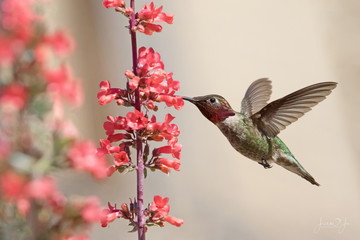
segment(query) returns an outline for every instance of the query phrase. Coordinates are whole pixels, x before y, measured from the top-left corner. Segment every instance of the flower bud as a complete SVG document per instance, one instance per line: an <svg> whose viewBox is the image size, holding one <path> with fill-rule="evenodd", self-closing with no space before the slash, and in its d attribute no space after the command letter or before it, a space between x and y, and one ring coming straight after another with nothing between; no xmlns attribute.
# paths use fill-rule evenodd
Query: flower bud
<svg viewBox="0 0 360 240"><path fill-rule="evenodd" d="M125 76L130 79L132 79L136 76L135 75L132 71L128 70L125 71Z"/></svg>
<svg viewBox="0 0 360 240"><path fill-rule="evenodd" d="M127 8L125 8L125 14L129 16L130 15L133 13L133 9L129 7Z"/></svg>
<svg viewBox="0 0 360 240"><path fill-rule="evenodd" d="M122 212L124 216L124 218L128 218L127 219L131 218L131 217L127 204L123 203L121 206Z"/></svg>

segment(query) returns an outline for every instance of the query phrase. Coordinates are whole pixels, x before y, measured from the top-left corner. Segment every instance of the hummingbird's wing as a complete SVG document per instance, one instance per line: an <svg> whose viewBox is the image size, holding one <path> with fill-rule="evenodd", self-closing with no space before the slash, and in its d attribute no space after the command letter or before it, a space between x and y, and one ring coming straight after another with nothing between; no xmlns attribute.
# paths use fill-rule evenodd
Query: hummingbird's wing
<svg viewBox="0 0 360 240"><path fill-rule="evenodd" d="M242 101L241 108L241 113L242 113L249 117L261 110L262 108L266 106L267 103L270 98L272 86L271 87L271 82L270 80L266 78L255 80L248 88Z"/></svg>
<svg viewBox="0 0 360 240"><path fill-rule="evenodd" d="M274 137L282 130L292 123L296 121L313 107L326 98L326 96L330 94L332 90L336 87L337 83L333 82L324 82L312 85L299 90L284 97L274 101L270 103L263 108L252 116L253 120L257 125L266 135L270 137Z"/></svg>

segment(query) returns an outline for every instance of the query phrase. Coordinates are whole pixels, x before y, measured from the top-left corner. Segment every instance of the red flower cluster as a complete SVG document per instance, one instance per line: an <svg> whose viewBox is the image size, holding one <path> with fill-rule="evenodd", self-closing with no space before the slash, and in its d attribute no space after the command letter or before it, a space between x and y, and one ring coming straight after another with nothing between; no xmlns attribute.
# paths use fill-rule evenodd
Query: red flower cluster
<svg viewBox="0 0 360 240"><path fill-rule="evenodd" d="M177 143L177 137L180 132L176 124L169 123L175 118L171 114L167 114L165 118L165 122L156 122L156 117L154 116L149 120L143 116L143 113L136 110L134 112L130 112L124 117L119 116L115 118L111 116L108 116L108 120L104 124L104 128L108 137L106 140L100 140L100 148L97 149L97 154L100 159L105 155L110 154L114 154L114 165L111 166L108 171L109 176L117 170L126 166L131 166L131 163L127 154L129 146L133 145L134 140L133 135L135 130L141 130L144 140L149 141L149 140L160 141L164 139L168 140L168 145L153 150L153 155L150 160L145 162L145 166L155 169L158 169L166 173L169 173L171 168L178 171L180 166L180 161L176 160L172 160L164 158L160 158L160 154L172 154L173 157L180 159L180 153L183 145ZM111 143L121 141L123 142L117 146L110 145ZM128 133L118 133L117 130L123 130Z"/></svg>
<svg viewBox="0 0 360 240"><path fill-rule="evenodd" d="M146 4L140 12L139 10L138 17L138 22L139 20L137 27L139 31L148 35L152 35L153 32L161 32L162 28L161 25L155 24L153 23L156 22L165 22L169 24L172 24L173 20L173 14L165 13L162 12L162 6L156 9L156 8L153 2L151 2L148 7Z"/></svg>
<svg viewBox="0 0 360 240"><path fill-rule="evenodd" d="M136 26L134 31L138 30L143 33L147 35L151 35L155 32L162 32L162 26L158 24L155 24L155 22L165 22L169 24L173 24L173 14L167 13L162 12L163 6L156 8L153 2L148 5L144 5L142 9L137 13L136 18ZM107 8L114 7L116 11L120 12L128 17L133 13L133 9L127 8L125 2L121 0L103 0L103 6Z"/></svg>
<svg viewBox="0 0 360 240"><path fill-rule="evenodd" d="M161 102L165 102L168 107L173 106L177 109L180 110L184 104L181 96L174 96L175 92L180 89L180 82L172 79L173 73L166 73L164 70L164 65L160 58L160 55L151 48L147 49L143 47L139 49L138 65L137 68L137 73L139 76L139 87L140 91L144 93L147 97L154 101Z"/></svg>
<svg viewBox="0 0 360 240"><path fill-rule="evenodd" d="M154 115L150 120L141 112L134 110L134 112L127 113L126 117L116 117L108 116L108 120L104 124L107 136L107 140L101 140L100 144L101 148L98 148L98 156L101 157L107 154L118 154L121 152L122 156L128 152L127 148L133 145L134 141L134 131L141 130L144 140L162 141L164 139L168 140L168 145L158 149L153 153L153 157L144 165L153 169L158 169L168 174L171 168L179 171L180 163L178 160L172 160L159 157L162 153L171 153L175 158L180 159L181 144L177 144L177 137L180 132L176 124L169 124L175 118L169 114L166 115L165 122L156 122L156 118ZM148 109L158 109L153 102L165 102L167 106L173 106L177 109L181 109L184 103L182 96L175 96L175 91L179 90L180 86L179 81L173 80L172 73L167 74L164 70L164 65L161 60L160 55L151 48L147 49L143 47L139 49L139 54L136 75L129 70L124 73L129 80L129 90L115 88L111 88L108 81L101 82L100 87L102 90L97 94L100 105L106 104L114 100L120 105L134 105L134 89L139 89L141 96L141 104ZM118 169L131 166L131 162L128 157L121 161L117 159L119 155L114 155L114 164L108 169L108 175L110 175ZM123 141L117 146L111 145L113 142ZM117 132L117 130L122 130L126 132Z"/></svg>
<svg viewBox="0 0 360 240"><path fill-rule="evenodd" d="M168 107L174 106L175 109L180 110L184 104L182 96L176 96L175 93L180 87L180 83L172 78L173 73L166 73L164 70L164 65L161 60L160 55L151 48L147 49L143 47L139 49L139 54L137 68L137 76L128 70L124 73L129 80L130 94L134 89L139 88L142 104L149 109L157 109L153 102L165 102ZM109 81L104 81L99 84L102 91L100 91L97 96L100 105L104 105L116 99L117 104L127 106L135 104L132 98L128 99L128 91L116 88L111 88Z"/></svg>
<svg viewBox="0 0 360 240"><path fill-rule="evenodd" d="M169 216L170 207L168 203L169 198L163 198L158 195L154 196L154 201L150 204L150 208L144 210L145 215L149 218L145 225L151 226L152 225L157 225L162 227L165 225L165 221L175 226L180 227L184 222L183 220L175 217ZM108 209L104 209L101 214L100 220L102 225L102 227L106 227L109 223L114 221L117 218L122 218L126 219L130 221L130 225L136 227L135 209L136 203L135 199L134 202L130 201L130 209L127 204L123 203L120 209L117 208L115 203L114 207L108 202Z"/></svg>
<svg viewBox="0 0 360 240"><path fill-rule="evenodd" d="M157 169L168 174L172 168L179 172L182 145L177 143L180 132L176 124L170 122L175 118L170 114L166 114L164 122L157 122L155 115L149 116L150 110L158 111L157 103L163 102L168 106L180 110L184 104L182 97L174 94L180 87L180 82L173 79L173 73L166 73L159 53L152 48L141 47L138 51L137 64L133 66L134 72L127 70L125 74L127 82L126 89L111 88L108 80L100 83L101 90L97 95L100 106L115 101L118 105L131 106L137 109L127 113L125 117L119 116L115 117L109 116L103 126L106 132L107 138L100 140L100 146L97 150L98 158L107 155L112 155L113 163L108 170L108 176L112 175L116 171L127 172L137 169L139 176L146 177L147 169L153 171ZM142 202L138 205L135 201L130 203L130 209L127 204L122 204L120 210L110 205L104 210L101 219L103 227L117 218L123 218L129 220L134 229L139 225L139 235L142 230L142 223L137 222L136 216L140 219L146 218L145 231L147 226L155 225L164 226L165 221L177 226L182 226L183 220L168 216L169 211L168 198L155 197L150 209L142 210ZM173 23L173 15L162 12L162 6L156 8L153 2L145 6L137 13L133 13L133 9L126 8L124 1L110 0L104 0L103 5L108 8L112 7L130 19L130 30L134 32L137 30L150 36L154 32L161 32L162 28L157 22L165 22L169 24ZM143 154L141 164L132 161L130 147L136 147L139 154L140 146L145 146L141 150ZM167 145L150 150L149 141L159 141L167 140ZM161 154L171 154L174 159L163 158ZM138 183L138 191L142 191L143 185ZM133 44L133 53L136 48ZM140 111L141 107L146 111Z"/></svg>

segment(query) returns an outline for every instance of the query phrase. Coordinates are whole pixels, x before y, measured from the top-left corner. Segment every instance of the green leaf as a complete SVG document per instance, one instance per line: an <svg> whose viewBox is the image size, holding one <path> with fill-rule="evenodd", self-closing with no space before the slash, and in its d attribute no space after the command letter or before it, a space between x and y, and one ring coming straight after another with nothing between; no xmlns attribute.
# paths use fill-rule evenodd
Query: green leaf
<svg viewBox="0 0 360 240"><path fill-rule="evenodd" d="M147 169L148 168L144 167L144 178L148 177L147 176Z"/></svg>
<svg viewBox="0 0 360 240"><path fill-rule="evenodd" d="M136 224L132 223L131 223L128 225L133 226L133 229L128 232L136 232L137 231L137 227Z"/></svg>

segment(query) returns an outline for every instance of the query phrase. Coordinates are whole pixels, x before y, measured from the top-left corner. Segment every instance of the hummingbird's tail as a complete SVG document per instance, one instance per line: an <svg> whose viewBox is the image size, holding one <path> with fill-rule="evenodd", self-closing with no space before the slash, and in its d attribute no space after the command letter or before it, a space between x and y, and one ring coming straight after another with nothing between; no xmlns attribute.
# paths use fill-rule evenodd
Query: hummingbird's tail
<svg viewBox="0 0 360 240"><path fill-rule="evenodd" d="M275 160L275 163L296 174L300 176L308 181L314 185L320 186L321 185L317 182L315 180L301 165L294 157L294 156L281 152Z"/></svg>

